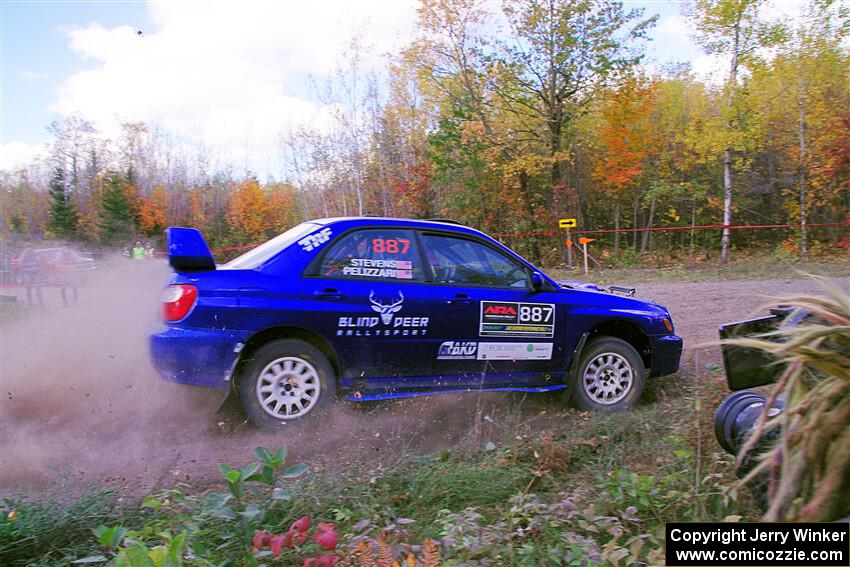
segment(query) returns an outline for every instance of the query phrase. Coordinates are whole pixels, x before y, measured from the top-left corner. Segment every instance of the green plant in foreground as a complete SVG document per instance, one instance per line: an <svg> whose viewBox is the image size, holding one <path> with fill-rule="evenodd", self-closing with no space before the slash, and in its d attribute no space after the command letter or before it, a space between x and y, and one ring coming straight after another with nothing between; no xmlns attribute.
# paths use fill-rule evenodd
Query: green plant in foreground
<svg viewBox="0 0 850 567"><path fill-rule="evenodd" d="M142 506L157 511L167 511L171 515L163 519L151 519L142 530L134 531L121 526L100 526L94 532L101 546L106 547L113 558L116 567L128 566L171 567L182 565L188 552L194 565L213 564L210 556L233 545L239 550L236 554L244 565L258 565L254 555L253 539L257 527L280 501L292 498L284 488L276 486L278 479L294 479L305 473L308 467L303 464L296 464L278 474L286 459L286 447L273 452L263 447L256 447L253 452L259 460L237 469L223 463L218 467L227 484L228 492L212 492L200 503L193 499L186 499L179 490L169 490L156 497L145 497ZM211 518L225 521L225 527L217 532L219 544L215 550L210 550L204 537L209 534L198 525ZM88 563L107 560L107 556L91 556L77 561ZM171 530L176 525L180 527L179 533L174 536ZM147 543L153 540L158 543L152 547ZM234 559L224 564L235 564ZM273 487L269 493L267 487Z"/></svg>

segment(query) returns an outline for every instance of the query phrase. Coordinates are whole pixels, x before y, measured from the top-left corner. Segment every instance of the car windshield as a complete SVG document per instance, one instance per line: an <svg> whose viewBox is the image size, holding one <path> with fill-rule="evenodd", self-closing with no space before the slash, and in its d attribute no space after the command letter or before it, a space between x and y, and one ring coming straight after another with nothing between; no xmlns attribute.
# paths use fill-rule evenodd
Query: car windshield
<svg viewBox="0 0 850 567"><path fill-rule="evenodd" d="M228 269L253 269L257 268L284 249L302 237L317 229L320 225L310 222L305 222L294 227L274 238L242 255L227 263L221 268Z"/></svg>

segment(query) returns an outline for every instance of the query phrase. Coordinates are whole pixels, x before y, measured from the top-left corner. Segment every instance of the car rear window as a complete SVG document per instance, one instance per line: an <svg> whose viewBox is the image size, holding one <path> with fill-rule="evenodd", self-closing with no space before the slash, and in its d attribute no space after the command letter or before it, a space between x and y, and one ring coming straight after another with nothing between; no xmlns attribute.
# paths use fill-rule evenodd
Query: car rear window
<svg viewBox="0 0 850 567"><path fill-rule="evenodd" d="M256 269L304 236L319 228L321 226L311 222L305 222L294 227L274 238L257 247L225 264L222 268L227 269Z"/></svg>
<svg viewBox="0 0 850 567"><path fill-rule="evenodd" d="M319 275L326 277L365 279L404 280L423 280L421 261L413 235L410 231L395 229L366 229L344 235L331 246L322 261Z"/></svg>

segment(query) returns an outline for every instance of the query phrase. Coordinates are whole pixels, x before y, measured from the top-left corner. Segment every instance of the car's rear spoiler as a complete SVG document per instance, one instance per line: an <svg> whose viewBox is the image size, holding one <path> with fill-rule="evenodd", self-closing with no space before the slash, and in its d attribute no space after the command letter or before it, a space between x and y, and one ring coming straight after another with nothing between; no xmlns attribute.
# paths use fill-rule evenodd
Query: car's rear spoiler
<svg viewBox="0 0 850 567"><path fill-rule="evenodd" d="M166 229L169 263L176 272L187 272L210 271L216 269L215 262L211 252L200 231L193 228L171 227Z"/></svg>

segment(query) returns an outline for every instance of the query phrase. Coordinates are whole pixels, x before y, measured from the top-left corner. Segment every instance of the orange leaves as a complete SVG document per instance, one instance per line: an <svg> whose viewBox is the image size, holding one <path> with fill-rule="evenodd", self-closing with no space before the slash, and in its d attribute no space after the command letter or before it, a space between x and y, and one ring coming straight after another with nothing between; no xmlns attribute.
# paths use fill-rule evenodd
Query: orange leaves
<svg viewBox="0 0 850 567"><path fill-rule="evenodd" d="M263 188L256 179L253 178L236 187L231 192L227 210L227 218L234 232L239 235L240 240L247 242L261 241L274 234L280 233L300 221L299 213L293 209L295 189L287 185L276 185Z"/></svg>
<svg viewBox="0 0 850 567"><path fill-rule="evenodd" d="M139 211L139 230L150 237L161 232L167 226L165 190L162 186L157 186L149 197L138 197Z"/></svg>
<svg viewBox="0 0 850 567"><path fill-rule="evenodd" d="M235 231L247 240L265 239L271 209L265 192L260 186L256 179L251 179L239 185L232 193L227 213L228 220Z"/></svg>
<svg viewBox="0 0 850 567"><path fill-rule="evenodd" d="M602 148L592 173L593 178L602 183L614 196L618 195L638 178L642 174L645 160L657 151L657 141L651 119L656 99L657 83L637 78L631 78L616 91L612 93L608 102L602 109L602 125L599 131Z"/></svg>

